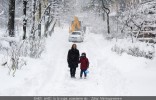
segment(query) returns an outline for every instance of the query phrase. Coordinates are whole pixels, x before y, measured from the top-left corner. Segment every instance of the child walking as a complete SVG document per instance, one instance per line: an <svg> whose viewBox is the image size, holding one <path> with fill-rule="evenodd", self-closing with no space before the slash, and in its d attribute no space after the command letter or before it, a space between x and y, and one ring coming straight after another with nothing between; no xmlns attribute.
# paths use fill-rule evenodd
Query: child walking
<svg viewBox="0 0 156 100"><path fill-rule="evenodd" d="M82 78L83 72L86 79L87 75L86 71L89 67L89 61L87 57L86 58L86 53L82 53L80 59L79 64L80 62L80 67L81 71L80 74L80 78Z"/></svg>

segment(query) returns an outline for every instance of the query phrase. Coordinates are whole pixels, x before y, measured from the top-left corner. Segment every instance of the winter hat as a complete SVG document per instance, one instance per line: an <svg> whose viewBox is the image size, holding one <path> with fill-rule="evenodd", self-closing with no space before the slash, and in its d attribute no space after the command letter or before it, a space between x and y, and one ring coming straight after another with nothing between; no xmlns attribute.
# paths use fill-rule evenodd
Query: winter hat
<svg viewBox="0 0 156 100"><path fill-rule="evenodd" d="M86 53L84 52L80 55L85 56L86 56Z"/></svg>

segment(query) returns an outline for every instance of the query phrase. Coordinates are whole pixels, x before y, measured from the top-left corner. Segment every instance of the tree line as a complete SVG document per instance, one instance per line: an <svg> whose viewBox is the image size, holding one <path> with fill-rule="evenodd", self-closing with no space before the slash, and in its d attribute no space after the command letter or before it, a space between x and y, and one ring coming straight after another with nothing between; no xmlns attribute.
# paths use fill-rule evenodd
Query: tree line
<svg viewBox="0 0 156 100"><path fill-rule="evenodd" d="M29 37L34 38L37 36L40 37L42 36L41 32L42 30L41 25L43 22L44 30L44 36L48 36L48 28L53 21L56 21L53 19L58 19L55 17L58 17L60 12L58 9L61 10L58 8L62 7L63 2L62 1L62 0L29 0L9 0L8 3L9 7L8 16L8 32L10 37L14 37L15 35L15 15L16 9L15 11L16 5L17 1L18 2L23 4L21 8L23 9L23 16L22 14L23 22L23 36L22 38L23 40ZM27 28L28 26L32 28L29 30L31 31L27 32Z"/></svg>

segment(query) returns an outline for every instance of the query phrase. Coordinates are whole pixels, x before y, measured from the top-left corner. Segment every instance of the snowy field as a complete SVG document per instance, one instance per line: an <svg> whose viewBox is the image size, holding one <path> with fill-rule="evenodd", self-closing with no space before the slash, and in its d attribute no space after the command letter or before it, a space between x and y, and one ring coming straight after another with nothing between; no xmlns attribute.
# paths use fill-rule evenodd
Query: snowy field
<svg viewBox="0 0 156 100"><path fill-rule="evenodd" d="M41 59L35 59L25 58L27 65L22 67L18 72L17 70L15 78L8 74L8 68L0 65L0 87L1 85L0 94L2 96L45 96L152 96L156 95L156 58L152 60L147 59L140 57L135 57L125 54L121 56L116 54L116 53L111 51L111 47L116 43L112 41L106 41L102 35L90 33L88 30L85 36L85 41L82 43L77 43L77 47L81 53L85 51L90 62L89 71L87 79L80 79L79 77L80 73L80 69L78 67L76 74L76 79L70 79L69 69L67 65L67 55L68 51L71 47L72 43L68 42L68 29L69 28L65 27L61 29L57 27L54 34L53 32L52 37L47 39L46 51L42 55ZM3 56L2 55L0 59L3 60Z"/></svg>

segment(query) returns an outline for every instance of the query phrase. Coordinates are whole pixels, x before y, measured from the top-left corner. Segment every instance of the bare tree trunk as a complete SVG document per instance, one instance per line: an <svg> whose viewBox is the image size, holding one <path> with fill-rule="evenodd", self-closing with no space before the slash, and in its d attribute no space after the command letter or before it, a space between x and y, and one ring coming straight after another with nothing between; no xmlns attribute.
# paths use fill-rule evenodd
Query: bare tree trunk
<svg viewBox="0 0 156 100"><path fill-rule="evenodd" d="M36 0L33 0L33 6L32 17L33 15L32 24L31 35L34 40L35 37L35 17L36 9L35 11L36 5Z"/></svg>
<svg viewBox="0 0 156 100"><path fill-rule="evenodd" d="M47 11L46 12L45 20L45 24L44 28L45 26L44 31L44 36L47 37L48 37L47 31L48 33L48 28L50 24L49 19L50 21L50 8L49 6Z"/></svg>
<svg viewBox="0 0 156 100"><path fill-rule="evenodd" d="M38 36L41 37L41 23L39 23L38 28ZM39 3L39 21L41 18L41 0Z"/></svg>
<svg viewBox="0 0 156 100"><path fill-rule="evenodd" d="M103 21L105 21L105 13L102 14L103 18Z"/></svg>
<svg viewBox="0 0 156 100"><path fill-rule="evenodd" d="M110 28L109 17L109 13L107 13L107 24L108 34L110 34Z"/></svg>
<svg viewBox="0 0 156 100"><path fill-rule="evenodd" d="M50 32L49 33L50 37L54 31L54 30L57 20L56 20Z"/></svg>
<svg viewBox="0 0 156 100"><path fill-rule="evenodd" d="M10 37L14 37L15 35L14 30L14 26L15 12L15 0L9 0L9 16L8 25L9 35Z"/></svg>
<svg viewBox="0 0 156 100"><path fill-rule="evenodd" d="M134 42L133 37L133 28L131 26L131 32L130 36L131 34L132 44Z"/></svg>
<svg viewBox="0 0 156 100"><path fill-rule="evenodd" d="M24 14L23 23L23 40L26 39L26 27L27 23L26 14L26 9L28 0L23 0L23 16Z"/></svg>
<svg viewBox="0 0 156 100"><path fill-rule="evenodd" d="M109 21L109 17L110 9L106 7L103 0L102 1L102 8L106 14L107 16L107 26L108 34L110 34L110 28Z"/></svg>

